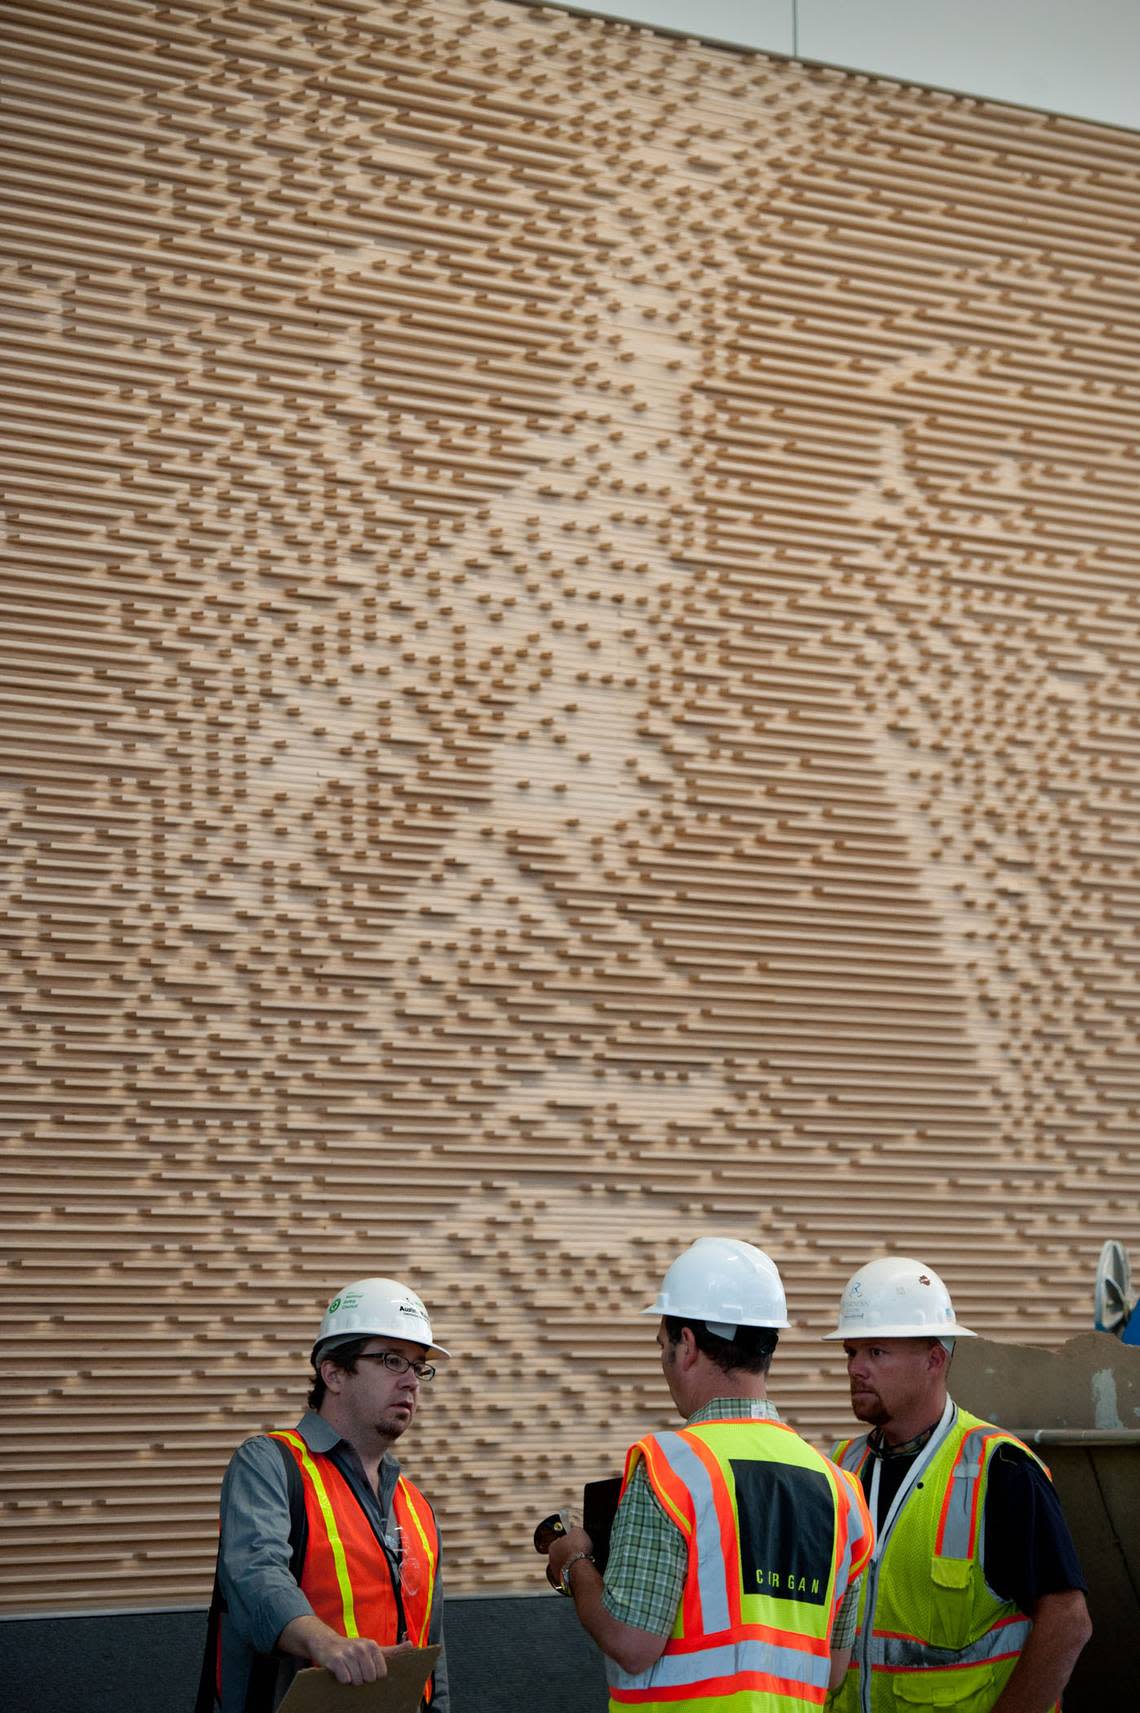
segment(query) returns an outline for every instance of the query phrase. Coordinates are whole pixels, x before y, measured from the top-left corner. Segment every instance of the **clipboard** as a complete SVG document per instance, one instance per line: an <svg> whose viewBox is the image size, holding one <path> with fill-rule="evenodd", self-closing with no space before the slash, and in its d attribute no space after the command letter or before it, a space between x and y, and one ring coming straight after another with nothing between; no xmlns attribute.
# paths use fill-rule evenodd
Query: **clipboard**
<svg viewBox="0 0 1140 1713"><path fill-rule="evenodd" d="M387 1656L387 1675L378 1681L361 1685L343 1685L330 1672L321 1667L305 1668L297 1674L279 1706L278 1713L418 1713L424 1688L441 1652L439 1644L421 1648L413 1648Z"/></svg>

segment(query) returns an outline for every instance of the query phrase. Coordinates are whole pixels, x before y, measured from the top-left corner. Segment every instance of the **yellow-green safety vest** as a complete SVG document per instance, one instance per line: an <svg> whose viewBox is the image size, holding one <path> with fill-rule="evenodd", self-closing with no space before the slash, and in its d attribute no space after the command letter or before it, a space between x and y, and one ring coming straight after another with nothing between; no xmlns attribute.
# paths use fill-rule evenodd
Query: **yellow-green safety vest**
<svg viewBox="0 0 1140 1713"><path fill-rule="evenodd" d="M1014 1445L1033 1456L1014 1436L954 1406L954 1415L939 1445L907 1494L863 1578L860 1596L859 1631L846 1681L828 1702L829 1713L913 1713L916 1707L954 1709L956 1713L989 1713L1015 1666L1031 1630L1031 1620L1013 1604L998 1597L985 1582L982 1559L984 1505L991 1459L1001 1445ZM869 1455L866 1435L838 1444L834 1460L858 1478Z"/></svg>
<svg viewBox="0 0 1140 1713"><path fill-rule="evenodd" d="M830 1634L839 1601L870 1555L873 1537L868 1511L859 1485L781 1422L734 1418L702 1422L680 1431L648 1436L629 1450L624 1482L642 1459L652 1491L681 1534L687 1549L686 1575L675 1624L661 1657L643 1673L627 1673L608 1661L612 1713L723 1713L799 1713L824 1706L830 1666Z"/></svg>

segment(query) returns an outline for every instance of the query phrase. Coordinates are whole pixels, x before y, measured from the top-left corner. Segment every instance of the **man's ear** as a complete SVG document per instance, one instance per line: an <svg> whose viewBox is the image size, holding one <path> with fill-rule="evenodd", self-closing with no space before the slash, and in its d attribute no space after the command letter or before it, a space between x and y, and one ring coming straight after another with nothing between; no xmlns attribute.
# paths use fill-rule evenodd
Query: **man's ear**
<svg viewBox="0 0 1140 1713"><path fill-rule="evenodd" d="M324 1357L319 1366L319 1372L327 1391L335 1395L339 1394L343 1387L346 1371L336 1363L332 1357Z"/></svg>
<svg viewBox="0 0 1140 1713"><path fill-rule="evenodd" d="M934 1340L928 1348L928 1368L931 1373L945 1377L950 1361L950 1355L942 1341Z"/></svg>
<svg viewBox="0 0 1140 1713"><path fill-rule="evenodd" d="M687 1325L682 1327L677 1346L677 1365L686 1370L692 1367L700 1354L692 1328Z"/></svg>

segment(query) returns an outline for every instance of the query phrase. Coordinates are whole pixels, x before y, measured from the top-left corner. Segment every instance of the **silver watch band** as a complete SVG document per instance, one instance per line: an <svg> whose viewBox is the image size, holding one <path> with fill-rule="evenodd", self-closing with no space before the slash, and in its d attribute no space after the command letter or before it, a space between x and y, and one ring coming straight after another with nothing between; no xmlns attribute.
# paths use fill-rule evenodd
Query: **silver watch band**
<svg viewBox="0 0 1140 1713"><path fill-rule="evenodd" d="M560 1585L562 1593L568 1597L572 1597L572 1588L569 1573L574 1565L583 1560L593 1563L594 1559L592 1553L585 1551L579 1551L571 1556L563 1565L560 1574Z"/></svg>

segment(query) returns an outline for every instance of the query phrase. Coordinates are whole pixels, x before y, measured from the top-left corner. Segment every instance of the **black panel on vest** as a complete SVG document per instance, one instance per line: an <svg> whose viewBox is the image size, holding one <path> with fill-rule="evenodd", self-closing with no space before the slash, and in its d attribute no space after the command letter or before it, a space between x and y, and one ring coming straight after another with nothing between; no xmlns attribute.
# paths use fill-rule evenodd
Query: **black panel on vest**
<svg viewBox="0 0 1140 1713"><path fill-rule="evenodd" d="M829 1481L821 1471L766 1461L731 1460L739 1516L743 1593L820 1605L826 1600L832 1564L835 1520L834 1498Z"/></svg>

